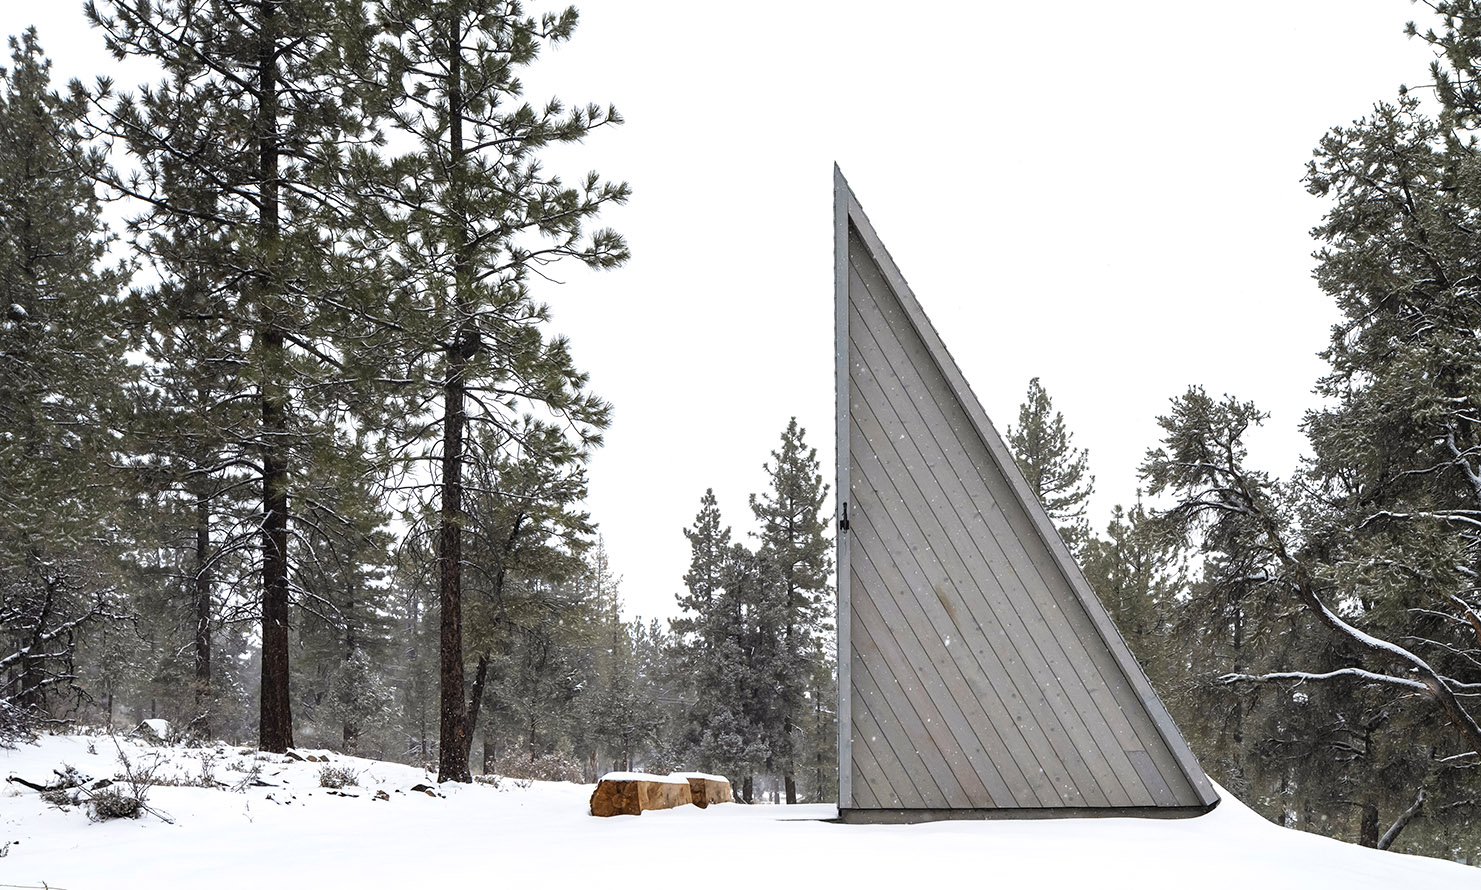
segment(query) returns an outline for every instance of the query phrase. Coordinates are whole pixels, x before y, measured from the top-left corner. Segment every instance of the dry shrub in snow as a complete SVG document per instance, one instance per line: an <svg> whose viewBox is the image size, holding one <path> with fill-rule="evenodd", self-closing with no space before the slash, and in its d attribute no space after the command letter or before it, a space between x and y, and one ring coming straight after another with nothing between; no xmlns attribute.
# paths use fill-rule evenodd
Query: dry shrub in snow
<svg viewBox="0 0 1481 890"><path fill-rule="evenodd" d="M474 783L489 785L499 791L506 791L511 787L526 789L533 785L533 780L516 778L507 780L503 777L493 774L473 776ZM506 785L506 781L512 782L512 786Z"/></svg>
<svg viewBox="0 0 1481 890"><path fill-rule="evenodd" d="M493 762L491 771L493 775L514 779L541 781L554 781L578 783L582 782L582 771L579 765L557 754L548 754L532 759L528 755L521 753L511 753L499 758Z"/></svg>
<svg viewBox="0 0 1481 890"><path fill-rule="evenodd" d="M114 786L111 786L100 791L90 794L86 802L89 818L95 821L103 821L116 818L138 818L144 806L140 799Z"/></svg>
<svg viewBox="0 0 1481 890"><path fill-rule="evenodd" d="M79 802L76 792L70 789L52 788L47 790L39 792L39 797L45 802L53 806L62 807L74 806Z"/></svg>
<svg viewBox="0 0 1481 890"><path fill-rule="evenodd" d="M332 789L339 789L347 787L354 787L358 785L358 775L347 768L325 765L320 771L318 776L320 787Z"/></svg>

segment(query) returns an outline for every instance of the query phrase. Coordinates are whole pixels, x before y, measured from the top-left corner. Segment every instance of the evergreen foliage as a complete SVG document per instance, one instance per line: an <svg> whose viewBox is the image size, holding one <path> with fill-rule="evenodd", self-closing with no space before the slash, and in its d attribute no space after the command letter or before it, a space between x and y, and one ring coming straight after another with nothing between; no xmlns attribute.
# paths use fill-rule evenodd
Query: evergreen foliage
<svg viewBox="0 0 1481 890"><path fill-rule="evenodd" d="M677 645L677 663L690 685L683 698L690 703L680 756L698 762L700 769L728 775L744 800L753 799L757 774L779 777L787 803L799 801L798 776L812 779L801 791L812 800L827 800L836 790L836 685L831 649L831 545L823 510L828 491L819 474L815 450L806 446L804 430L792 419L766 468L770 489L749 499L760 529L757 551L732 541L712 490L706 492L693 525L684 532L691 546L691 565L678 601L683 614L671 622Z"/></svg>
<svg viewBox="0 0 1481 890"><path fill-rule="evenodd" d="M1338 501L1309 497L1310 487L1287 487L1246 466L1245 434L1263 417L1254 406L1229 398L1217 401L1196 388L1174 401L1172 412L1160 420L1166 433L1163 447L1150 452L1144 469L1153 493L1172 492L1179 503L1164 515L1170 529L1197 539L1208 556L1204 581L1191 592L1195 611L1202 614L1198 667L1205 683L1258 687L1247 699L1224 694L1225 709L1206 708L1206 718L1226 721L1209 735L1232 743L1209 766L1226 768L1232 785L1288 822L1299 824L1294 802L1303 799L1325 818L1349 804L1357 841L1379 843L1380 813L1405 814L1421 788L1454 787L1455 772L1477 751L1476 723L1463 695L1475 673L1466 656L1470 626L1434 624L1430 614L1457 607L1444 599L1431 599L1424 609L1392 609L1391 603L1405 588L1369 586L1366 571L1386 571L1384 563L1362 554L1367 526L1333 521ZM1344 694L1333 699L1323 686ZM1392 844L1399 831L1385 832Z"/></svg>
<svg viewBox="0 0 1481 890"><path fill-rule="evenodd" d="M0 373L0 498L0 675L6 737L39 719L79 716L104 722L163 716L195 735L256 736L269 751L292 744L294 710L302 736L330 746L465 765L484 699L486 760L514 748L535 758L650 760L660 747L660 684L674 684L667 633L623 618L603 547L587 560L595 525L583 509L586 461L609 417L529 288L535 268L563 258L610 268L628 256L620 235L588 225L603 206L626 201L628 187L587 176L569 185L541 168L540 150L622 122L612 108L526 105L517 72L574 31L576 12L527 17L517 4L233 0L97 1L85 10L112 54L154 60L161 80L121 93L107 77L56 96L33 32L15 41L15 66L0 76ZM128 249L149 282L125 295L123 267L109 267L94 181L130 208ZM447 617L468 620L469 652L440 638ZM461 733L447 731L448 697L466 701ZM442 598L456 575L457 608L428 607ZM129 157L116 171L104 163L106 144Z"/></svg>
<svg viewBox="0 0 1481 890"><path fill-rule="evenodd" d="M830 519L823 514L828 488L818 471L816 450L805 445L805 432L792 417L782 435L780 447L771 453L772 463L763 465L769 477L770 490L750 497L750 507L761 529L759 555L773 566L779 582L776 607L780 609L781 630L773 665L782 726L774 734L768 772L781 771L788 805L797 802L796 776L798 768L802 711L821 690L813 685L818 678L810 666L827 660L824 654L832 601L829 577L833 567L831 542L827 535ZM822 740L812 739L813 748Z"/></svg>
<svg viewBox="0 0 1481 890"><path fill-rule="evenodd" d="M77 640L102 618L121 618L128 608L117 589L119 553L110 522L126 501L127 478L104 469L114 464L129 372L125 364L118 295L123 273L104 266L107 242L92 181L104 162L80 132L84 108L77 99L59 97L50 86L50 69L33 28L10 42L12 66L0 72L0 649L0 701L36 716L48 715L50 706L71 696L74 706L85 693L77 683Z"/></svg>
<svg viewBox="0 0 1481 890"><path fill-rule="evenodd" d="M118 95L104 78L87 96L99 111L100 131L129 150L134 171L106 176L111 187L147 209L131 223L137 247L189 282L204 274L213 324L228 326L214 344L242 351L226 391L212 394L217 399L242 399L256 407L240 440L262 493L260 536L262 669L259 742L265 750L282 751L292 744L289 650L292 563L290 516L312 450L334 435L336 384L346 384L343 334L348 328L344 312L358 290L354 276L338 278L326 216L344 202L324 175L343 143L365 133L365 118L347 75L364 69L363 49L368 43L363 4L349 0L221 0L206 4L177 0L143 4L102 0L87 3L87 13L115 57L146 56L166 72L161 82Z"/></svg>
<svg viewBox="0 0 1481 890"><path fill-rule="evenodd" d="M440 633L440 778L469 781L469 712L464 670L464 528L467 522L466 472L520 443L519 417L533 410L548 414L585 447L596 446L609 417L609 406L586 390L587 378L574 367L565 339L547 337L548 307L533 300L528 284L535 266L570 258L599 269L617 266L629 256L622 238L607 228L587 232L586 223L606 205L625 202L628 186L601 181L594 172L574 186L544 172L538 156L545 146L579 141L599 128L622 122L615 109L586 106L569 109L554 99L538 111L523 100L518 70L533 63L543 47L569 40L577 21L576 10L530 18L515 0L380 0L370 5L381 36L373 42L363 92L410 149L391 158L369 149L349 152L339 170L357 196L358 226L346 234L364 256L376 259L388 306L365 316L376 328L378 347L401 379L399 423L388 437L392 455L436 466L435 491L420 500L437 505Z"/></svg>
<svg viewBox="0 0 1481 890"><path fill-rule="evenodd" d="M1094 478L1088 471L1088 453L1083 449L1075 449L1061 413L1054 410L1050 397L1036 376L1030 382L1024 401L1020 406L1017 426L1008 426L1006 440L1021 471L1072 552L1078 556L1091 535L1086 513L1088 501L1093 491Z"/></svg>
<svg viewBox="0 0 1481 890"><path fill-rule="evenodd" d="M298 524L304 558L299 561L293 578L299 604L294 665L294 698L306 737L335 740L346 752L359 752L365 727L381 723L391 704L390 690L373 666L384 662L391 648L390 595L387 579L392 541L386 527L389 517L379 498L364 447L341 439L336 456L322 456L314 465L328 470L325 476L309 482Z"/></svg>

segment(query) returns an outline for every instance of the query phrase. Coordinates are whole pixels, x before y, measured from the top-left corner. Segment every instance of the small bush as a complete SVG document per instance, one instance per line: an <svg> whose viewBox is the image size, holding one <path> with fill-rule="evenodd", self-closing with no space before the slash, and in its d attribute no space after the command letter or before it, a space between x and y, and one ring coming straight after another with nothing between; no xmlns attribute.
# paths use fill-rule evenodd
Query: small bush
<svg viewBox="0 0 1481 890"><path fill-rule="evenodd" d="M201 751L199 758L201 765L201 774L194 784L204 788L215 788L221 784L215 776L215 768L218 752Z"/></svg>
<svg viewBox="0 0 1481 890"><path fill-rule="evenodd" d="M493 762L491 772L495 775L515 779L541 781L555 781L579 783L582 781L582 770L578 764L558 754L548 754L532 759L528 755L520 753L511 753L497 759Z"/></svg>
<svg viewBox="0 0 1481 890"><path fill-rule="evenodd" d="M137 818L140 812L146 811L173 825L173 820L167 815L147 805L147 796L154 786L165 784L162 769L165 762L163 754L157 752L147 758L141 756L137 762L130 759L118 739L113 737L120 771L107 789L93 792L88 801L91 817L96 821L120 817ZM105 799L101 806L96 802Z"/></svg>
<svg viewBox="0 0 1481 890"><path fill-rule="evenodd" d="M254 756L251 761L239 760L227 767L234 771L242 773L242 778L230 787L233 792L245 793L246 789L259 781L262 771L262 763Z"/></svg>
<svg viewBox="0 0 1481 890"><path fill-rule="evenodd" d="M320 770L318 778L320 787L332 789L339 789L358 786L358 775L348 768L326 765Z"/></svg>
<svg viewBox="0 0 1481 890"><path fill-rule="evenodd" d="M507 791L512 787L520 789L528 789L533 783L532 779L507 778L492 774L472 777L475 783L488 785L500 791Z"/></svg>
<svg viewBox="0 0 1481 890"><path fill-rule="evenodd" d="M64 808L78 804L76 792L69 789L54 788L40 792L39 797L48 804Z"/></svg>
<svg viewBox="0 0 1481 890"><path fill-rule="evenodd" d="M143 808L142 800L111 786L91 795L87 801L89 819L96 821L104 821L116 818L138 818Z"/></svg>

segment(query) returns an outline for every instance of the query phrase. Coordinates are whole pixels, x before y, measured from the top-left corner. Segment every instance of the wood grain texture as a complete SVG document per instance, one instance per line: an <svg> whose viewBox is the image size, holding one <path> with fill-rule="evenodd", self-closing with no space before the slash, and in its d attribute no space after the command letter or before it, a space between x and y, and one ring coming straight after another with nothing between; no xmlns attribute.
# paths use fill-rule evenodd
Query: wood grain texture
<svg viewBox="0 0 1481 890"><path fill-rule="evenodd" d="M1217 803L1216 794L1057 534L836 168L835 201L839 490L849 525L839 529L840 800L843 810L937 813L1019 811L1029 813L1200 812Z"/></svg>

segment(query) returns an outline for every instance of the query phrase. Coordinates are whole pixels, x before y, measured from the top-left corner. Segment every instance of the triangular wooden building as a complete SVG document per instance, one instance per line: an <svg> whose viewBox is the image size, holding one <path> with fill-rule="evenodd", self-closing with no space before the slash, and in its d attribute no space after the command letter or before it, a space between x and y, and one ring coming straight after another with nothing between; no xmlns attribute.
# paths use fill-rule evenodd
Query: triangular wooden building
<svg viewBox="0 0 1481 890"><path fill-rule="evenodd" d="M839 172L835 170L839 535L840 817L845 821L912 821L945 818L1115 815L1192 816L1214 807L1219 797L1088 584Z"/></svg>

